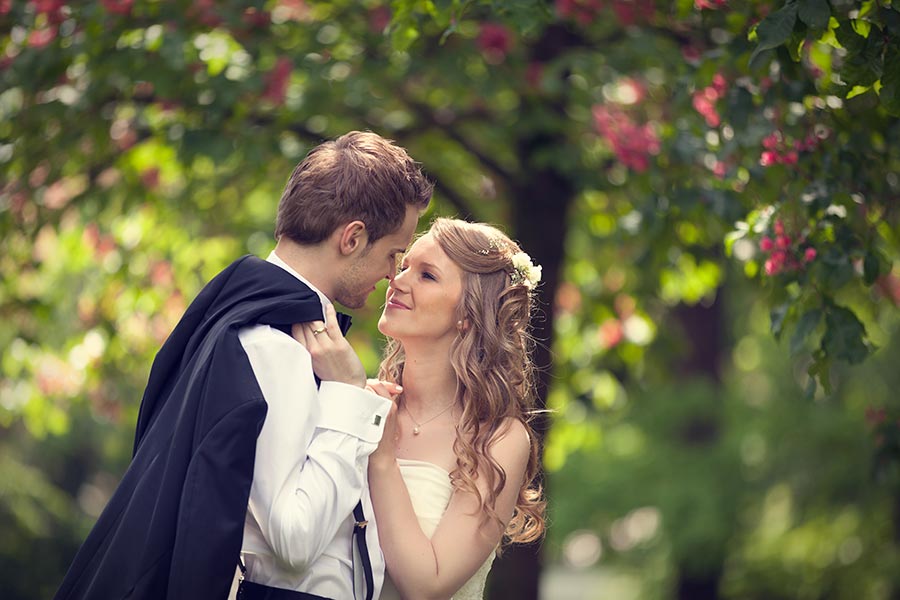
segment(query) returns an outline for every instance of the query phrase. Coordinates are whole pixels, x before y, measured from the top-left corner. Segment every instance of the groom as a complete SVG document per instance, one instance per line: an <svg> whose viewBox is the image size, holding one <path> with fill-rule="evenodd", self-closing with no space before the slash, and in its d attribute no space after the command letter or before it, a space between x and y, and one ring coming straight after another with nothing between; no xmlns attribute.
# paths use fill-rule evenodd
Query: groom
<svg viewBox="0 0 900 600"><path fill-rule="evenodd" d="M239 595L242 599L377 598L384 572L373 520L365 476L368 457L380 439L390 402L365 390L365 373L359 360L340 353L311 354L290 336L292 326L317 339L316 347L347 344L342 335L347 319L335 313L331 300L352 308L361 308L379 280L393 277L396 257L406 249L433 188L405 151L373 133L352 132L314 148L293 172L281 198L276 223L277 246L265 261L249 256L239 259L211 281L195 299L155 359L140 408L132 463L78 554L55 597L59 599L225 599L237 564L245 572ZM342 356L345 363L328 363L324 356Z"/></svg>

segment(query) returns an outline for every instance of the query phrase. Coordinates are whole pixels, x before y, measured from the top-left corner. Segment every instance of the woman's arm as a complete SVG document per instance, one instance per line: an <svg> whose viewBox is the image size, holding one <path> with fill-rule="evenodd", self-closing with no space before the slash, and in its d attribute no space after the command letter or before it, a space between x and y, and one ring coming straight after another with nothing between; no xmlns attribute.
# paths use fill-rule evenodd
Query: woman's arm
<svg viewBox="0 0 900 600"><path fill-rule="evenodd" d="M510 418L505 433L492 445L490 453L506 473L506 482L496 501L495 511L502 521L502 525L491 519L486 520L474 493L455 490L447 509L430 541L419 525L393 450L396 412L393 408L380 447L369 459L369 485L378 525L379 537L388 570L397 588L406 599L446 599L458 590L481 566L500 541L505 527L512 515L525 472L530 450L530 444L524 425ZM475 481L481 495L487 496L484 474Z"/></svg>

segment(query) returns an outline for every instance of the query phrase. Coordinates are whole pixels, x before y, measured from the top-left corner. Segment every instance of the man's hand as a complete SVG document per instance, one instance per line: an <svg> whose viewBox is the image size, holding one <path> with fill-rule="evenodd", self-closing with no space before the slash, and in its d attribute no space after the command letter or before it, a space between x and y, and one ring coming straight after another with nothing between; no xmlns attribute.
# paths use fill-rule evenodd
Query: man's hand
<svg viewBox="0 0 900 600"><path fill-rule="evenodd" d="M295 324L292 327L292 334L311 354L313 371L322 381L336 381L365 388L367 382L364 368L358 357L340 331L334 307L329 303L325 308L325 316L327 325L321 321Z"/></svg>

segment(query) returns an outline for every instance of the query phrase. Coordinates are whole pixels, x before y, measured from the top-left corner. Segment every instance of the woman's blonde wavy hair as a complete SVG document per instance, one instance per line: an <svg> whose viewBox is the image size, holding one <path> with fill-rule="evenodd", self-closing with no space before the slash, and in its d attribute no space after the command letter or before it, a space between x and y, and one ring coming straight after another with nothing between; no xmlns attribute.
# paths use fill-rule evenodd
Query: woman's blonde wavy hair
<svg viewBox="0 0 900 600"><path fill-rule="evenodd" d="M451 347L451 364L457 378L462 411L453 448L458 463L451 475L454 487L474 493L479 500L485 520L494 520L502 526L502 521L496 512L496 499L506 483L506 473L489 452L490 447L508 430L509 419L518 420L526 427L531 447L523 484L519 491L513 516L504 532L504 543L526 543L539 539L543 535L545 503L539 481L539 449L535 434L529 423L534 409L533 367L529 357L533 341L529 333L533 291L523 283L513 281L512 256L521 251L518 245L496 228L455 219L437 218L429 231L443 251L463 272L463 291L456 318L467 324ZM378 377L400 384L406 357L401 344L389 339ZM487 477L488 493L484 498L474 483L481 476Z"/></svg>

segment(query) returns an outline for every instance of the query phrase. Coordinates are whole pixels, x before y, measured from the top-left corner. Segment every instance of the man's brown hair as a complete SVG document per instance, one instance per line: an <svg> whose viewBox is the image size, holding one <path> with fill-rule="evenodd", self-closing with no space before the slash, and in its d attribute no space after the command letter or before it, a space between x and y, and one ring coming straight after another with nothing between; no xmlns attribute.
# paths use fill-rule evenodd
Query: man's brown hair
<svg viewBox="0 0 900 600"><path fill-rule="evenodd" d="M426 179L417 163L400 147L372 132L352 131L332 141L327 141L312 149L306 157L293 171L280 200L276 221L275 238L284 236L300 244L314 244L323 241L339 227L354 220L365 222L369 244L397 230L403 222L408 204L423 210L427 207L434 185Z"/></svg>

